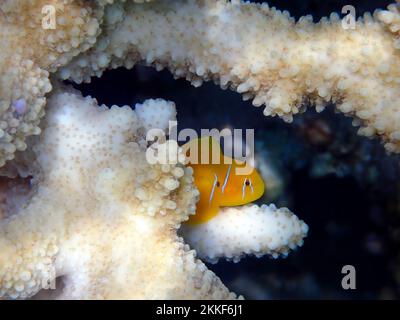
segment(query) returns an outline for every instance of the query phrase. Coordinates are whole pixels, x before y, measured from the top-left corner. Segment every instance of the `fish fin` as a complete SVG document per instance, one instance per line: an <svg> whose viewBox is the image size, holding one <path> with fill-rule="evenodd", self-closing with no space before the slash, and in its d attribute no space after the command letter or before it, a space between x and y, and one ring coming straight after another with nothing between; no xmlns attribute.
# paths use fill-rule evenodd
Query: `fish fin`
<svg viewBox="0 0 400 320"><path fill-rule="evenodd" d="M196 211L195 215L190 216L188 221L186 222L189 224L193 225L205 223L209 221L217 215L219 211L219 207L216 203L210 205L208 199L204 199L199 201L196 206Z"/></svg>

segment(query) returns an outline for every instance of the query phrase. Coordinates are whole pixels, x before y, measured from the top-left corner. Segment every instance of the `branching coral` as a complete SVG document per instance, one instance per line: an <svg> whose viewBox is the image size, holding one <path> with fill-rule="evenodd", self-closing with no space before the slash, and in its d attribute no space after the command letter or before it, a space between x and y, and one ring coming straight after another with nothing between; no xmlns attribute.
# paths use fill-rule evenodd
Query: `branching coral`
<svg viewBox="0 0 400 320"><path fill-rule="evenodd" d="M176 234L181 222L187 219L189 214L193 214L198 193L194 187L191 169L180 165L149 165L145 156L147 145L144 135L143 124L165 129L160 124L173 120L174 112L154 113L154 109L166 110L174 107L162 100L153 100L136 107L140 110L138 115L128 107L97 107L96 101L89 97L83 98L72 92L53 93L48 103L43 133L34 143L30 166L34 178L32 187L19 207L6 201L1 208L6 217L0 225L0 295L13 298L26 298L49 286L56 277L62 277L64 287L58 298L234 298L215 275L202 264ZM269 237L275 237L272 232L252 242L259 245L262 253L269 245L271 252L286 253L288 248L301 243L306 231L296 218L284 211L275 213L268 212L265 222L283 223L280 229L276 227L276 240L270 242ZM240 221L250 227L256 215L263 221L262 212L251 213L246 208ZM22 184L20 188L7 188L10 197L17 197L22 187L26 191L27 187ZM235 243L235 254L248 251L246 244ZM231 252L221 247L220 257ZM233 234L222 232L227 238ZM264 227L274 230L274 226Z"/></svg>
<svg viewBox="0 0 400 320"><path fill-rule="evenodd" d="M0 296L26 298L47 287L55 277L63 276L64 288L59 298L186 298L235 298L222 284L217 277L206 268L177 236L175 231L181 221L194 211L197 191L192 187L191 170L180 166L150 166L145 159L146 142L139 132L141 127L137 115L128 107L97 107L95 100L64 92L54 94L49 102L44 131L34 145L35 155L33 171L35 178L30 197L21 208L12 213L12 207L6 208L9 217L0 224Z"/></svg>
<svg viewBox="0 0 400 320"><path fill-rule="evenodd" d="M80 52L89 48L95 43L103 10L101 5L85 5L83 1L51 1L37 0L25 2L21 1L1 1L0 6L0 40L2 47L0 54L0 69L2 70L0 80L0 122L0 166L4 165L5 161L12 159L16 150L22 150L26 149L25 140L27 136L40 134L40 130L38 126L40 119L44 114L45 94L50 92L49 71L55 71L59 66L63 65ZM42 10L45 6L55 8L56 25L54 29L46 29L42 27L43 14Z"/></svg>
<svg viewBox="0 0 400 320"><path fill-rule="evenodd" d="M290 212L287 208L282 208L278 209L273 205L259 207L255 205L239 208L223 208L217 216L210 221L199 226L183 225L182 232L189 244L194 248L201 258L213 263L218 262L218 259L223 258L237 262L246 254L253 254L260 257L266 254L271 255L274 259L281 256L285 257L289 254L289 249L294 249L298 246L302 246L304 237L307 233L308 229L307 225Z"/></svg>
<svg viewBox="0 0 400 320"><path fill-rule="evenodd" d="M94 45L101 30L100 26L103 21L105 5L114 2L105 0L90 3L83 0L40 0L22 1L6 0L0 2L0 42L2 46L0 53L0 168L8 160L13 159L15 151L26 149L25 140L27 136L40 134L39 122L44 113L44 107L46 102L45 95L50 92L49 72L55 72L59 67L64 65L81 52L86 51ZM140 0L133 1L140 3L146 1ZM47 26L53 20L54 25ZM108 20L108 25L113 24Z"/></svg>
<svg viewBox="0 0 400 320"><path fill-rule="evenodd" d="M381 137L388 151L400 152L400 118L398 109L400 76L398 31L400 18L397 5L371 15L367 14L357 22L354 29L344 29L336 14L314 25L310 17L303 17L297 23L287 14L266 6L237 1L189 0L160 1L133 1L33 0L28 2L7 0L0 2L0 168L9 160L1 175L33 177L29 186L24 179L6 180L0 182L0 296L11 298L27 298L48 287L59 276L64 284L58 298L236 298L177 235L178 227L194 212L198 194L193 185L191 170L183 165L150 165L146 160L146 131L154 127L163 128L175 115L174 104L160 100L147 101L132 111L130 107L98 107L96 101L58 85L56 77L80 82L101 75L104 70L121 66L130 68L137 63L152 65L159 69L166 67L178 78L183 76L197 86L206 80L212 80L222 87L235 90L258 106L265 105L264 115L278 115L288 122L311 101L321 111L327 102L335 102L339 111L356 118L354 124L361 124L360 134ZM186 227L181 231L202 257L213 262L223 257L236 261L246 254L279 256L301 245L307 230L306 225L286 209L277 209L272 206L223 209L215 219L198 227ZM45 4L56 8L56 29L42 29L42 8ZM46 103L46 96L52 89L49 78L51 72L57 86ZM169 141L165 145L178 147Z"/></svg>
<svg viewBox="0 0 400 320"><path fill-rule="evenodd" d="M48 72L41 69L30 60L24 60L19 56L2 57L0 53L0 68L2 71L0 86L0 166L4 165L5 161L13 159L15 151L21 151L26 150L25 137L31 135L40 134L39 122L44 113L45 100L44 96L52 89L48 77Z"/></svg>
<svg viewBox="0 0 400 320"><path fill-rule="evenodd" d="M400 69L398 54L398 40L393 40L393 34L398 32L399 13L396 5L391 6L389 11L377 11L374 18L368 13L358 20L354 29L344 29L338 15L334 14L314 25L311 16L302 17L297 23L284 12L269 8L267 4L258 5L237 1L221 1L204 0L200 1L159 1L149 5L114 6L108 10L108 16L119 16L122 20L117 27L105 33L92 49L61 70L60 75L78 82L90 80L90 76L100 76L104 69L122 66L130 68L136 63L142 61L159 69L166 67L177 77L185 77L197 86L204 80L212 80L224 88L230 88L242 93L245 99L252 99L255 106L265 105L264 115L280 115L287 121L291 121L292 115L301 111L301 107L311 102L320 110L330 101L335 102L339 111L357 118L356 124L361 124L360 134L368 136L379 135L385 143L386 150L398 152L400 148L400 117L398 112Z"/></svg>

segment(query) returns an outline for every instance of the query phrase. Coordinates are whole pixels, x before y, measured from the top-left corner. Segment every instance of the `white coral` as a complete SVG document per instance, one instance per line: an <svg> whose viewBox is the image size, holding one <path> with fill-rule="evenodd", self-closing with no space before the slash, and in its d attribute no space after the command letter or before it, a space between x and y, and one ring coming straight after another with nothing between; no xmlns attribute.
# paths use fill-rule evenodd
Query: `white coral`
<svg viewBox="0 0 400 320"><path fill-rule="evenodd" d="M59 290L57 298L169 298L234 298L215 275L202 264L176 234L181 223L194 213L198 192L193 185L192 169L179 164L160 165L148 163L146 157L147 143L143 126L147 129L160 126L175 118L175 105L161 100L152 100L138 106L138 114L129 107L99 107L93 98L84 98L72 90L63 88L50 96L43 132L33 143L33 152L27 163L16 163L16 169L28 167L34 177L31 188L22 180L13 180L4 186L7 196L24 202L16 206L14 201L2 200L0 228L0 296L11 298L25 298L33 296L42 289L49 289L57 277L62 279L63 287ZM237 261L244 253L286 255L289 249L301 245L308 228L286 209L277 209L272 206L225 209L210 222L195 228L184 227L185 236L202 257L214 261L222 256ZM154 117L154 110L164 110Z"/></svg>
<svg viewBox="0 0 400 320"><path fill-rule="evenodd" d="M287 208L282 208L278 209L273 205L268 206L264 205L260 207L254 205L241 207L222 208L216 217L209 221L198 226L184 225L182 228L182 233L189 244L194 248L201 258L216 264L221 257L238 263L243 256L252 254L258 257L268 255L274 258L281 256L286 257L290 249L294 249L303 245L303 238L307 235L308 229L307 225L290 212Z"/></svg>
<svg viewBox="0 0 400 320"><path fill-rule="evenodd" d="M148 99L142 104L136 104L135 111L141 122L146 131L148 131L153 128L160 129L167 133L169 126L169 121L173 121L176 120L176 114L175 103L171 102L160 99Z"/></svg>
<svg viewBox="0 0 400 320"><path fill-rule="evenodd" d="M236 296L226 289L217 277L202 264L176 234L176 230L189 213L193 213L197 196L190 170L176 164L167 172L158 165L149 165L145 159L146 142L140 132L141 125L134 111L127 107L98 107L94 99L81 97L74 92L58 92L50 98L43 133L34 145L35 159L31 165L34 178L30 196L21 207L4 202L1 210L7 214L0 223L0 296L11 298L27 298L52 285L56 277L61 277L64 287L60 290L58 298L232 298ZM164 179L177 181L179 187L172 190L164 185ZM184 175L176 174L174 167L183 169Z"/></svg>

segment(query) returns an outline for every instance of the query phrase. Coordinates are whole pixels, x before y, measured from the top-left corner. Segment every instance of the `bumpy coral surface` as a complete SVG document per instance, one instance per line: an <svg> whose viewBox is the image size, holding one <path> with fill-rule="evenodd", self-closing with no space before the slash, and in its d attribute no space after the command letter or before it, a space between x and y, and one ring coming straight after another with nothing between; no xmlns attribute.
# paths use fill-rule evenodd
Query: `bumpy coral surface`
<svg viewBox="0 0 400 320"><path fill-rule="evenodd" d="M5 161L13 159L15 151L26 149L25 140L27 136L40 134L40 130L38 126L40 119L44 114L44 107L46 102L45 95L50 92L49 71L55 71L59 66L63 65L80 52L88 49L93 45L100 30L99 26L103 12L103 7L99 4L85 5L85 1L47 1L43 0L25 1L13 1L8 0L0 2L0 40L2 47L0 51L0 67L1 71L0 90L0 166L4 165ZM46 24L51 18L52 13L55 25L47 29Z"/></svg>
<svg viewBox="0 0 400 320"><path fill-rule="evenodd" d="M2 210L7 216L0 225L0 295L12 298L26 298L51 285L56 277L62 277L63 289L58 298L234 298L215 275L194 257L195 253L177 237L175 231L181 221L194 211L197 192L192 185L191 171L181 166L149 166L145 157L146 142L139 132L141 128L137 115L128 107L98 107L95 100L80 97L72 93L57 93L50 98L44 131L34 146L34 181L29 196L19 208L6 203Z"/></svg>
<svg viewBox="0 0 400 320"><path fill-rule="evenodd" d="M141 61L160 69L167 67L177 77L184 77L197 86L204 80L212 80L224 88L230 88L242 93L245 99L252 99L255 106L265 105L264 115L280 116L287 121L292 121L292 115L301 111L301 107L311 102L321 111L327 102L335 102L339 111L356 118L361 127L358 133L368 136L379 135L383 140L387 150L399 152L400 148L400 116L398 111L400 66L398 56L398 40L394 40L393 32L397 35L399 22L399 13L396 5L391 6L389 11L377 11L373 17L368 12L354 24L354 28L344 28L338 15L334 14L314 25L311 16L302 17L297 23L290 16L264 4L258 5L237 1L224 1L205 0L201 1L159 1L152 4L117 6L110 7L106 15L120 19L119 25L105 32L93 48L62 69L60 76L78 81L89 81L92 75L100 76L103 70L112 67L124 66L128 68Z"/></svg>
<svg viewBox="0 0 400 320"><path fill-rule="evenodd" d="M314 25L310 16L296 22L288 15L266 5L257 5L235 0L225 0L121 1L46 0L16 1L7 0L0 3L0 163L5 175L16 179L3 178L0 182L0 297L27 298L52 285L57 277L63 283L57 298L236 298L214 274L207 269L177 234L178 227L194 212L198 194L193 185L192 172L182 164L149 164L145 156L148 145L145 136L148 129L165 127L175 116L174 103L157 100L146 101L134 111L128 106L98 107L96 101L65 88L51 89L50 76L81 82L102 74L104 70L121 66L130 68L137 63L152 65L159 69L166 67L177 77L184 77L197 86L206 80L212 80L222 87L239 91L256 106L265 105L264 115L280 116L288 122L310 102L321 111L327 102L335 102L339 111L354 118L361 135L381 137L388 151L400 152L400 132L399 99L400 67L398 58L400 17L397 4L358 20L353 28L345 29L336 13ZM214 262L223 257L236 261L246 254L286 255L289 250L301 245L307 230L306 225L286 209L277 209L273 206L224 209L213 221L196 228L184 227L183 233L202 257ZM53 13L56 27L44 27ZM174 143L159 141L165 147Z"/></svg>
<svg viewBox="0 0 400 320"><path fill-rule="evenodd" d="M194 213L198 192L193 186L192 170L182 165L150 165L146 158L147 145L144 127L167 129L159 124L174 120L174 106L162 100L151 100L137 107L137 113L129 107L98 107L95 100L68 91L53 94L49 101L43 134L36 140L29 161L33 178L31 187L23 179L5 183L7 197L18 200L20 204L4 200L1 207L4 218L0 226L0 295L10 298L26 298L51 287L57 277L61 277L63 286L57 298L92 298L101 299L114 298L235 298L234 294L229 292L212 272L208 270L176 233L181 223ZM307 231L305 225L289 212L270 207L266 213L254 206L241 212L237 209L222 215L251 229L254 223L262 223L265 229L260 228L258 238L251 241L252 247L248 243L232 242L230 247L222 243L232 238L239 227L231 224L232 231L219 232L220 242L218 256L230 258L248 253L265 254L287 254L288 249L300 245ZM193 243L202 256L204 251L199 244ZM216 218L214 228L220 228L221 222ZM243 234L236 232L236 238L247 238ZM154 114L154 109L169 111ZM24 198L20 196L21 190L25 191ZM234 215L241 215L241 219L235 219ZM22 162L16 167L25 167Z"/></svg>
<svg viewBox="0 0 400 320"><path fill-rule="evenodd" d="M238 263L245 254L253 254L258 257L264 256L266 253L275 259L281 256L286 257L290 250L303 245L303 240L308 230L307 225L290 212L287 208L282 208L278 209L273 205L259 207L255 205L238 208L236 207L228 208L222 208L217 216L210 221L199 226L185 225L181 228L186 240L196 251L200 257L212 263L216 263L221 257Z"/></svg>

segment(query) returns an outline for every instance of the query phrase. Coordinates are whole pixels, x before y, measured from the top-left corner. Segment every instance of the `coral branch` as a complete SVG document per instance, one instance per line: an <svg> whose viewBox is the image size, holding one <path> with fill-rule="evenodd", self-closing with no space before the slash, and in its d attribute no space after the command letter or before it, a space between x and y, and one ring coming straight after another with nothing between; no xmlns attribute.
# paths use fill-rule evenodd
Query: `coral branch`
<svg viewBox="0 0 400 320"><path fill-rule="evenodd" d="M29 165L34 176L30 195L20 207L14 207L7 202L2 204L1 211L7 213L0 222L0 296L11 298L24 298L32 296L59 276L63 285L59 290L57 298L94 299L144 298L163 299L209 298L226 299L235 297L203 263L195 258L195 253L176 236L176 231L182 221L194 212L198 193L193 186L192 171L180 165L149 165L144 154L147 148L141 119L146 119L145 126L156 127L173 119L175 112L173 105L161 100L152 100L140 106L140 117L129 107L99 107L94 99L82 97L70 90L63 89L54 93L50 97L42 134L32 142L34 154ZM169 111L154 115L152 108Z"/></svg>
<svg viewBox="0 0 400 320"><path fill-rule="evenodd" d="M159 69L166 67L177 77L184 77L197 86L204 80L212 80L225 88L230 88L243 94L244 99L252 99L255 106L265 105L264 115L280 116L287 121L292 121L292 115L302 111L301 107L311 102L320 110L329 102L335 102L339 111L356 118L355 124L362 124L359 133L366 136L378 135L382 138L388 151L400 152L400 115L399 110L400 92L399 88L400 70L398 47L398 40L394 41L392 31L397 32L398 12L394 4L389 11L375 13L377 20L368 13L358 20L354 29L344 29L338 15L334 14L314 25L310 16L303 17L296 23L293 18L265 4L259 5L236 1L197 0L193 1L161 1L143 5L111 6L106 13L109 21L115 16L121 21L116 27L107 28L95 47L62 69L60 74L63 79L70 78L77 82L90 80L90 76L100 76L105 69L123 66L130 68L136 63L143 62Z"/></svg>
<svg viewBox="0 0 400 320"><path fill-rule="evenodd" d="M28 210L23 209L18 212L18 216L11 216L0 223L0 297L4 296L12 298L26 298L31 296L36 293L41 289L50 287L55 279L55 256L58 250L58 237L61 233L58 227L60 224L60 217L51 213L50 207L44 208L40 202L33 202Z"/></svg>
<svg viewBox="0 0 400 320"><path fill-rule="evenodd" d="M302 245L308 230L307 225L285 208L277 209L274 205L258 207L254 205L240 208L223 208L215 218L210 221L199 226L183 225L182 232L189 244L194 248L201 258L213 263L217 263L220 258L224 258L238 262L244 255L253 254L260 258L267 254L274 258L281 256L286 257L290 250Z"/></svg>

